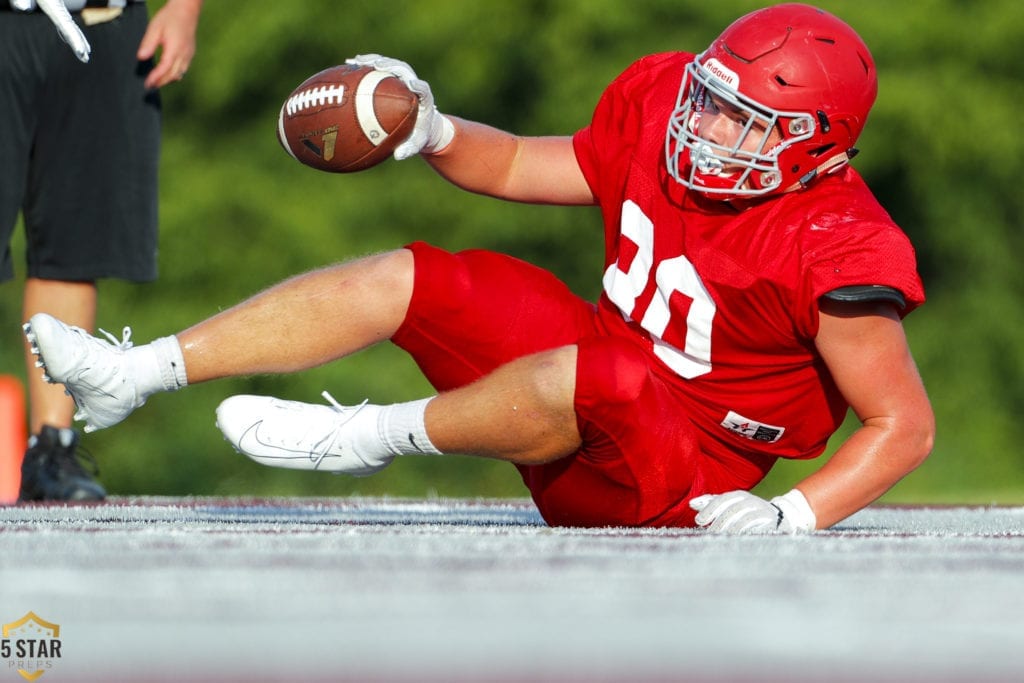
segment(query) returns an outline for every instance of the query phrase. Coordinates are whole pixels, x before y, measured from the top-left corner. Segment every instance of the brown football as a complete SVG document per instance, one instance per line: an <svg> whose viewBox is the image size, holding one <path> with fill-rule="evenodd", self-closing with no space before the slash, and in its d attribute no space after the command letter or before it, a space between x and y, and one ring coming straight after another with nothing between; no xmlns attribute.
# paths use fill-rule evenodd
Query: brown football
<svg viewBox="0 0 1024 683"><path fill-rule="evenodd" d="M392 155L395 147L405 140L412 131L417 118L418 98L397 77L371 68L345 64L326 69L312 76L296 88L285 101L280 111L277 132L279 142L290 155L304 164L319 170L338 173L356 172L375 166Z"/></svg>

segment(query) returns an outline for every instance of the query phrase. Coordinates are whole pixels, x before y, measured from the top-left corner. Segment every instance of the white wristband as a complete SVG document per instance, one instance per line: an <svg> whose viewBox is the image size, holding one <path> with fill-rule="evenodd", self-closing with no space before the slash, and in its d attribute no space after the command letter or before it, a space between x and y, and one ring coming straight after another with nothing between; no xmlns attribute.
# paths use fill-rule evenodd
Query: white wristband
<svg viewBox="0 0 1024 683"><path fill-rule="evenodd" d="M783 516L779 530L795 534L816 530L816 516L802 492L794 488L786 494L773 498L770 502L780 510Z"/></svg>
<svg viewBox="0 0 1024 683"><path fill-rule="evenodd" d="M435 109L434 112L434 118L429 132L427 141L420 152L430 154L439 152L446 148L453 140L455 133L454 125L450 119Z"/></svg>

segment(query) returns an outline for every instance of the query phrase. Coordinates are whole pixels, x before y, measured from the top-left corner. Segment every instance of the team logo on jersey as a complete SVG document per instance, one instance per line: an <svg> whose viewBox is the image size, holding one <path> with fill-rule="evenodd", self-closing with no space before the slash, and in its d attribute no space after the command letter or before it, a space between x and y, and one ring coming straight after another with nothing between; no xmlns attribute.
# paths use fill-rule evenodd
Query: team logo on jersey
<svg viewBox="0 0 1024 683"><path fill-rule="evenodd" d="M770 425L752 420L730 410L725 419L720 423L722 427L744 438L760 442L773 443L779 440L785 431L784 427Z"/></svg>

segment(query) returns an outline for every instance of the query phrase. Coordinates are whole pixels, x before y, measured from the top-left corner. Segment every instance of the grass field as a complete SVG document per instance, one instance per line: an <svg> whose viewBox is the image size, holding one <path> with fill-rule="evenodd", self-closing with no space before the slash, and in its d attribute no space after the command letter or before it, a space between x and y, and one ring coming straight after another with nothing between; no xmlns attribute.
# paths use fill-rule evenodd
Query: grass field
<svg viewBox="0 0 1024 683"><path fill-rule="evenodd" d="M0 623L16 624L30 613L59 629L60 657L0 660L0 683L42 672L41 681L730 681L875 681L984 682L1024 680L1024 509L1015 507L872 507L831 530L806 537L713 537L693 530L571 529L546 527L527 500L117 498L96 506L18 506L0 510Z"/></svg>

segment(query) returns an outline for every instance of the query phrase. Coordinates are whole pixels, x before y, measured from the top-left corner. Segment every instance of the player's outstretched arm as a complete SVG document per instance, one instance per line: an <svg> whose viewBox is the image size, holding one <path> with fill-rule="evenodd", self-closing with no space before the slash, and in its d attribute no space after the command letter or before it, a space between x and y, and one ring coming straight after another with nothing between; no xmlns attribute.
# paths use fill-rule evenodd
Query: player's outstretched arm
<svg viewBox="0 0 1024 683"><path fill-rule="evenodd" d="M891 305L879 303L851 304L822 300L819 329L816 344L837 385L861 423L860 427L846 440L822 468L797 484L817 516L818 529L831 526L873 502L924 461L931 452L935 430L934 414L896 312Z"/></svg>
<svg viewBox="0 0 1024 683"><path fill-rule="evenodd" d="M401 160L420 154L443 178L468 191L514 201L550 204L583 205L595 204L595 200L576 160L571 137L520 137L480 123L441 114L435 103L431 87L406 62L377 54L364 54L345 60L350 64L366 66L389 73L398 78L419 98L419 109L415 128L406 140L395 149L394 158Z"/></svg>
<svg viewBox="0 0 1024 683"><path fill-rule="evenodd" d="M450 144L440 152L424 155L424 159L441 175L454 184L469 191L513 201L548 204L577 205L594 205L595 200L576 159L571 136L533 137L517 136L480 123L449 116L454 125L454 135Z"/></svg>

